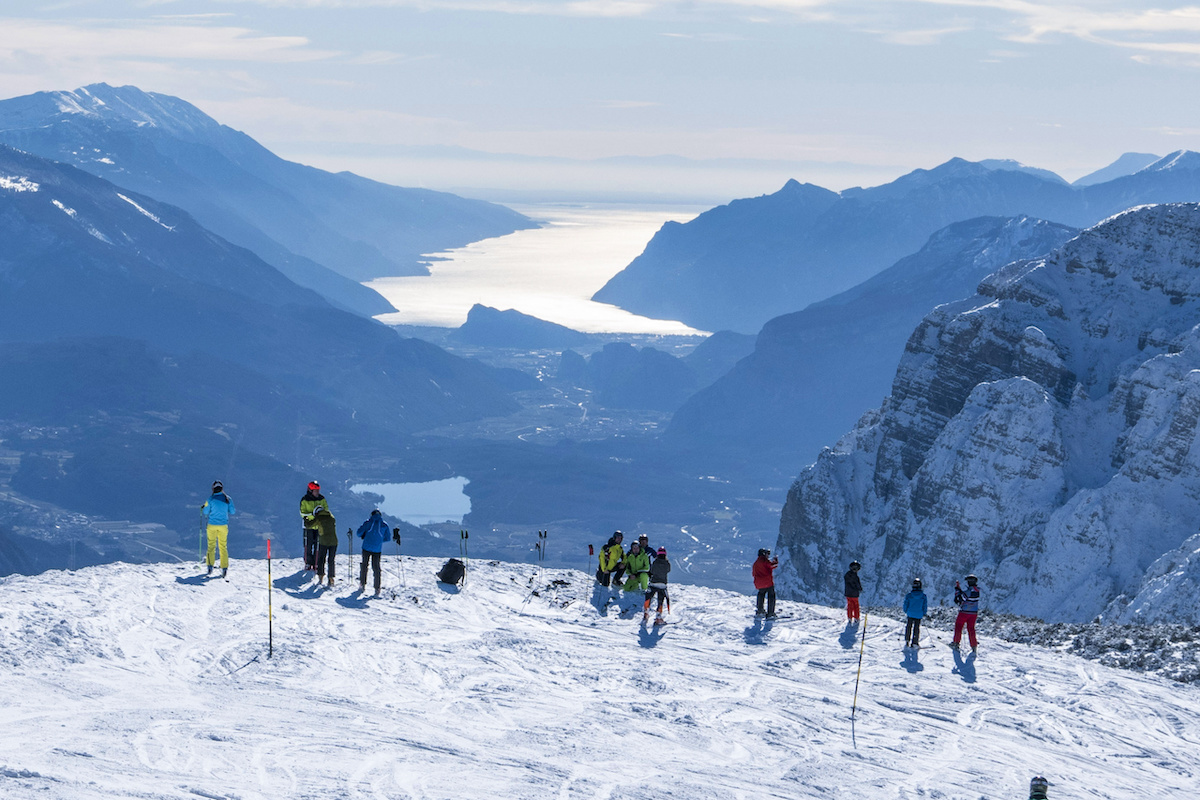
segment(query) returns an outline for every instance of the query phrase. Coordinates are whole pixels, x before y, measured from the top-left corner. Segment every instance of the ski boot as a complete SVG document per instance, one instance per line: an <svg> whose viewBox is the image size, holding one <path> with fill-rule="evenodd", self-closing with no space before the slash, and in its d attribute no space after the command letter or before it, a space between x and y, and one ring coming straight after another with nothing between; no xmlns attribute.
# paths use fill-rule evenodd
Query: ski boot
<svg viewBox="0 0 1200 800"><path fill-rule="evenodd" d="M213 565L209 564L207 567L207 575L211 575L213 571Z"/></svg>
<svg viewBox="0 0 1200 800"><path fill-rule="evenodd" d="M221 572L221 576L223 579L227 577L227 568L222 568Z"/></svg>

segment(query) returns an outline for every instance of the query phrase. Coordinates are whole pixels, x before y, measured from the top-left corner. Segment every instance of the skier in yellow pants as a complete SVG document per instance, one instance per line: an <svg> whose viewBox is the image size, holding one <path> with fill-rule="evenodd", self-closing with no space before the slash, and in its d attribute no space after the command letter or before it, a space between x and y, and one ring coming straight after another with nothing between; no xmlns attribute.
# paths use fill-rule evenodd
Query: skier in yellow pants
<svg viewBox="0 0 1200 800"><path fill-rule="evenodd" d="M212 494L201 508L208 521L207 528L207 573L212 574L216 549L219 543L220 551L220 563L223 578L227 575L228 563L227 541L228 535L228 517L236 512L232 499L224 493L222 481L214 481L212 488Z"/></svg>

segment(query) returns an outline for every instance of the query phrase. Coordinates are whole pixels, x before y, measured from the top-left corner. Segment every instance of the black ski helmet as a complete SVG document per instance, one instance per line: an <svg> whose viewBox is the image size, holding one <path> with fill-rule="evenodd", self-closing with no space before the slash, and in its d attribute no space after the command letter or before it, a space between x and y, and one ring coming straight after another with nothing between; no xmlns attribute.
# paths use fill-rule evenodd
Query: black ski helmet
<svg viewBox="0 0 1200 800"><path fill-rule="evenodd" d="M758 549L758 556L765 558L770 556L770 550L765 548Z"/></svg>
<svg viewBox="0 0 1200 800"><path fill-rule="evenodd" d="M1031 779L1030 787L1031 794L1039 792L1044 795L1048 789L1049 783L1045 777L1041 776L1036 776Z"/></svg>
<svg viewBox="0 0 1200 800"><path fill-rule="evenodd" d="M222 481L218 480L213 482L212 487L212 492L215 494L219 492L223 491L223 486Z"/></svg>
<svg viewBox="0 0 1200 800"><path fill-rule="evenodd" d="M849 568L852 570L859 570L861 567L861 563L855 560L850 563Z"/></svg>
<svg viewBox="0 0 1200 800"><path fill-rule="evenodd" d="M966 581L969 585L973 585L977 584L978 580L977 576L973 574L966 575Z"/></svg>
<svg viewBox="0 0 1200 800"><path fill-rule="evenodd" d="M922 589L922 580L919 578L915 578L912 583L912 587L914 590L918 589Z"/></svg>

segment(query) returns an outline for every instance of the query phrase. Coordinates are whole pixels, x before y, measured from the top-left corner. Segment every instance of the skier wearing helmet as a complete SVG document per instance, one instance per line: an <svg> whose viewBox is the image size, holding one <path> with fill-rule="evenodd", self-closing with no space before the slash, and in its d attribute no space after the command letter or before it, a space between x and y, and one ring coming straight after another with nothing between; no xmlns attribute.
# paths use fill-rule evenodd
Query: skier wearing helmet
<svg viewBox="0 0 1200 800"><path fill-rule="evenodd" d="M852 561L844 577L844 591L848 621L857 623L860 618L859 598L862 590L861 582L858 575L861 565L858 561Z"/></svg>
<svg viewBox="0 0 1200 800"><path fill-rule="evenodd" d="M767 619L775 619L776 594L773 581L773 571L778 567L778 558L771 559L770 549L759 549L757 558L752 567L752 574L755 587L757 591L756 616L761 616L765 615ZM767 603L764 611L764 601Z"/></svg>
<svg viewBox="0 0 1200 800"><path fill-rule="evenodd" d="M319 483L314 480L308 484L307 491L300 502L300 512L303 521L304 539L303 537L305 566L306 570L315 570L317 563L317 554L319 539L319 529L314 516L315 509L320 505L329 511L328 504L321 492Z"/></svg>
<svg viewBox="0 0 1200 800"><path fill-rule="evenodd" d="M923 590L922 580L918 577L912 581L912 590L904 597L903 608L907 618L905 634L905 648L919 649L919 642L921 621L927 612L928 606L928 600Z"/></svg>
<svg viewBox="0 0 1200 800"><path fill-rule="evenodd" d="M650 568L648 589L645 593L643 622L648 621L648 615L652 599L657 597L657 615L655 621L656 625L664 622L662 615L664 600L669 608L669 601L667 593L668 575L671 568L665 548L660 547Z"/></svg>
<svg viewBox="0 0 1200 800"><path fill-rule="evenodd" d="M1048 782L1046 778L1041 776L1036 776L1031 779L1030 788L1029 800L1048 800Z"/></svg>
<svg viewBox="0 0 1200 800"><path fill-rule="evenodd" d="M976 652L978 645L975 627L981 595L978 585L978 578L973 574L966 576L967 588L964 592L956 580L955 587L954 601L959 607L959 612L956 618L953 638L950 646L955 649L959 649L963 628L966 627L972 652Z"/></svg>

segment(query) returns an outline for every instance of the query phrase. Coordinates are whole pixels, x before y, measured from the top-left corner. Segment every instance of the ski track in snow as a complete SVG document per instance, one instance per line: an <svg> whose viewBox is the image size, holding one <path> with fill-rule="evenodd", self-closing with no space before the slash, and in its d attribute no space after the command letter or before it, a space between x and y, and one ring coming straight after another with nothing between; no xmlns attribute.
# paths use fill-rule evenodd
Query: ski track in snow
<svg viewBox="0 0 1200 800"><path fill-rule="evenodd" d="M549 800L653 798L1024 798L1033 773L1051 778L1051 798L1192 797L1200 790L1200 688L1111 668L1035 647L983 640L978 659L952 652L942 632L926 630L926 646L915 659L901 652L902 626L893 620L869 618L857 711L850 719L860 641L837 609L785 603L789 618L767 626L752 620L753 598L692 586L672 587L672 626L641 626L639 595L605 609L591 579L581 573L508 564L474 562L462 592L449 592L431 577L441 561L405 558L406 588L363 599L347 583L319 590L293 560L274 562L274 658L267 658L267 577L264 563L234 560L228 581L200 577L195 565L117 565L0 579L0 796L7 798L545 798ZM385 584L398 585L394 557L385 557Z"/></svg>

